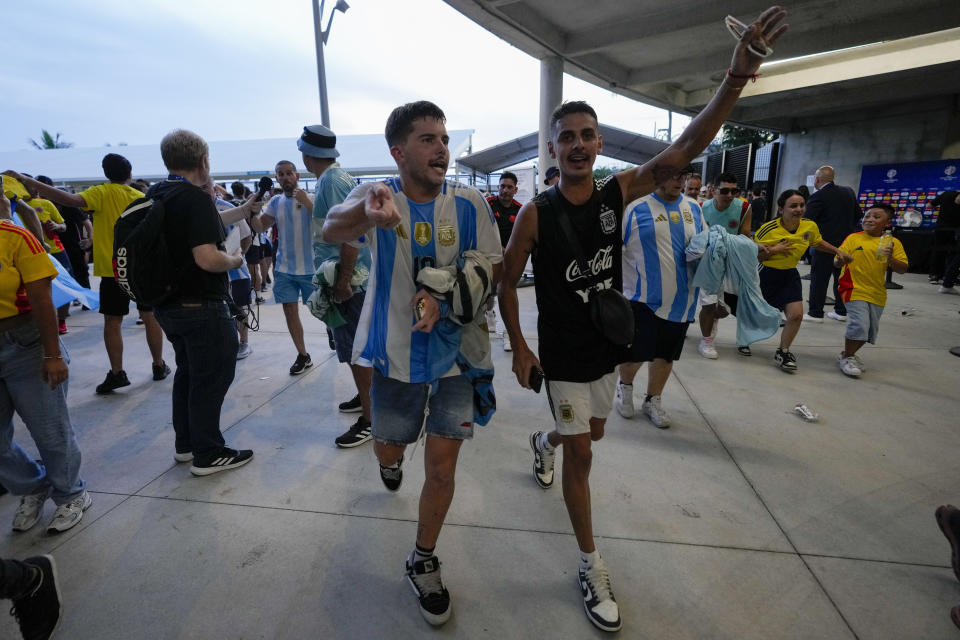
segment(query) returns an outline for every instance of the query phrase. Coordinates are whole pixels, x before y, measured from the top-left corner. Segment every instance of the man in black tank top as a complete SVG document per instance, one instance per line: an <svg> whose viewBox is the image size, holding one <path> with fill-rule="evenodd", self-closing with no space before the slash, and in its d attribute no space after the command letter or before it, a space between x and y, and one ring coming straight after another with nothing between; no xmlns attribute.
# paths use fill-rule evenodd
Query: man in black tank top
<svg viewBox="0 0 960 640"><path fill-rule="evenodd" d="M626 359L626 350L611 343L590 321L588 303L591 288L622 288L622 217L625 205L654 191L656 187L677 174L709 144L762 60L748 46L760 51L774 44L787 27L781 24L786 12L773 6L749 26L736 47L728 74L711 101L668 149L646 164L616 174L600 185L593 181L593 164L603 149L596 112L585 102L565 102L551 115L549 150L559 167L560 180L551 193L542 193L521 208L505 251L503 275L498 288L501 315L513 347L513 370L522 387L531 388L531 372L542 371L556 428L549 433L535 432L529 436L534 458L534 479L544 490L552 486L555 450L563 444L563 494L580 551L578 574L584 608L591 623L607 632L621 629L620 611L612 592L609 573L595 545L592 530L589 483L592 442L603 438L606 418L612 408L618 364ZM520 329L516 287L530 254L533 258L538 316L539 358L532 352ZM557 221L567 215L594 278L581 273L568 239Z"/></svg>

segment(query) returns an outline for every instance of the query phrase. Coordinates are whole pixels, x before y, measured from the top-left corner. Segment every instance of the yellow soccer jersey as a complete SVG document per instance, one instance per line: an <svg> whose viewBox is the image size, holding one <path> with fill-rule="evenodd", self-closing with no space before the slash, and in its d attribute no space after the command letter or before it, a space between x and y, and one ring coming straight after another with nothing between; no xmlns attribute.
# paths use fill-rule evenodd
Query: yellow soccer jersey
<svg viewBox="0 0 960 640"><path fill-rule="evenodd" d="M8 318L28 312L30 308L25 291L24 284L46 278L55 277L58 273L46 251L30 232L7 220L1 220L0 225L0 318Z"/></svg>
<svg viewBox="0 0 960 640"><path fill-rule="evenodd" d="M41 198L35 198L25 202L37 211L37 215L41 224L49 220L59 224L63 224L64 220L55 205L48 200ZM49 253L54 254L61 252L65 249L56 233L52 236L44 230L44 235L45 241L48 246Z"/></svg>
<svg viewBox="0 0 960 640"><path fill-rule="evenodd" d="M882 236L872 236L862 231L848 235L839 248L853 257L853 262L843 267L838 284L838 289L843 301L859 300L868 302L881 306L885 306L887 295L885 284L887 261L877 260L877 252ZM892 258L906 264L908 259L901 242L896 238L892 238L893 244Z"/></svg>
<svg viewBox="0 0 960 640"><path fill-rule="evenodd" d="M114 277L112 266L112 258L114 234L114 226L125 208L137 198L143 197L143 193L127 185L112 183L106 183L88 188L79 194L86 202L85 209L92 212L93 236L94 275L101 277Z"/></svg>
<svg viewBox="0 0 960 640"><path fill-rule="evenodd" d="M765 245L775 245L785 240L793 245L789 252L777 254L762 262L763 266L784 270L795 268L808 248L819 243L822 239L818 227L813 221L801 219L796 231L792 233L782 226L781 218L779 217L759 227L753 239L758 243Z"/></svg>

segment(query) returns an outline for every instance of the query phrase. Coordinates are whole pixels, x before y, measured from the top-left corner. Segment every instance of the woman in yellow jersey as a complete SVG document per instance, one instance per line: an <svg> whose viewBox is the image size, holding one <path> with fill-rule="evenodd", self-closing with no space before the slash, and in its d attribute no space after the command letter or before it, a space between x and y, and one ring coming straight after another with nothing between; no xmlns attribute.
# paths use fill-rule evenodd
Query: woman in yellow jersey
<svg viewBox="0 0 960 640"><path fill-rule="evenodd" d="M763 225L757 230L754 239L761 247L760 285L763 296L768 303L784 312L786 319L781 335L780 344L774 356L775 363L784 371L793 372L797 370L796 357L789 350L793 340L798 332L803 318L802 287L797 264L809 247L835 255L840 262L849 263L853 258L822 239L816 223L803 219L806 201L799 191L790 189L783 192L778 199L778 217Z"/></svg>
<svg viewBox="0 0 960 640"><path fill-rule="evenodd" d="M91 502L80 474L81 455L71 423L66 403L68 369L67 354L58 338L56 317L51 296L51 281L58 273L39 240L23 228L10 221L11 211L10 201L0 192L0 482L12 493L22 497L13 521L14 531L27 531L42 518L44 502L51 497L58 507L47 529L51 533L65 531L78 523ZM13 412L19 414L35 443L41 459L39 464L13 440Z"/></svg>

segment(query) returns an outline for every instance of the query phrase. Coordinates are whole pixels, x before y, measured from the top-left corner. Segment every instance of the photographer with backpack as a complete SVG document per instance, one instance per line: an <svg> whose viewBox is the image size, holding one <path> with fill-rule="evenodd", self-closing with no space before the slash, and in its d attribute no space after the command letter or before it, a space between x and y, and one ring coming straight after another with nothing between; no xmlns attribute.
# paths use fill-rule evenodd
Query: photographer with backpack
<svg viewBox="0 0 960 640"><path fill-rule="evenodd" d="M227 448L220 429L220 412L224 398L234 378L238 343L237 331L227 301L229 296L227 271L240 267L244 260L240 253L228 254L224 249L225 232L220 216L212 200L203 188L210 178L208 145L198 134L180 129L167 134L161 141L161 156L170 174L167 179L151 187L147 197L162 200L165 213L163 230L170 257L178 269L172 295L155 306L155 314L175 352L177 369L174 377L172 407L175 436L175 461L192 463L190 470L194 475L203 476L238 467L250 461L253 451Z"/></svg>

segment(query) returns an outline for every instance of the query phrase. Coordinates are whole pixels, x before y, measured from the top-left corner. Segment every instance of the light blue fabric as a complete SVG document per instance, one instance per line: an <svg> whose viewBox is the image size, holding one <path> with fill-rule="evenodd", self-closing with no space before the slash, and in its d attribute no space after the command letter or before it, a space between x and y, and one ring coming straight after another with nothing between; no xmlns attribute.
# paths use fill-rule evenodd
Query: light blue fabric
<svg viewBox="0 0 960 640"><path fill-rule="evenodd" d="M692 238L687 250L688 259L702 253L693 281L694 285L702 288L708 294L720 293L723 289L724 277L728 278L739 298L737 306L737 346L745 346L769 338L779 330L780 313L762 298L758 274L757 245L747 236L728 234L722 226L716 225L696 235Z"/></svg>
<svg viewBox="0 0 960 640"><path fill-rule="evenodd" d="M315 229L319 230L322 226L330 208L343 202L355 186L354 179L335 162L319 178L315 186L313 214ZM319 269L322 263L332 258L338 260L340 255L341 243L327 243L315 237L313 241L314 261L315 268ZM369 271L371 267L371 255L369 247L365 246L359 250L357 264Z"/></svg>

